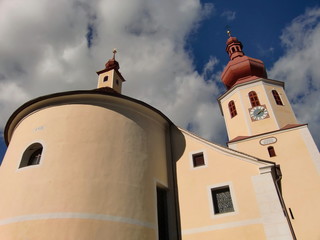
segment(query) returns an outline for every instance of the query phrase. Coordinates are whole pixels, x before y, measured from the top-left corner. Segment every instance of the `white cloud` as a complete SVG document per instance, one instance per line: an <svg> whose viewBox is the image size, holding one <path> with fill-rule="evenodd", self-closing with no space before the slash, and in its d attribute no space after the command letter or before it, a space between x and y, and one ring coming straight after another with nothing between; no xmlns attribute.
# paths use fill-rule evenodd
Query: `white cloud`
<svg viewBox="0 0 320 240"><path fill-rule="evenodd" d="M96 87L97 81L96 71L102 69L106 61L111 57L113 47L118 49L117 59L120 63L122 73L126 80L123 90L124 94L142 100L159 109L179 126L190 129L200 136L223 143L225 135L225 128L216 99L220 92L216 83L219 79L220 73L216 71L217 58L211 57L200 75L195 69L193 59L185 49L186 40L189 34L194 33L200 22L214 12L213 4L201 5L198 0L166 0L158 1L136 0L111 1L93 0L52 0L1 0L0 5L0 77L0 129L3 129L5 123L13 111L27 100L49 93L80 89L92 89ZM301 122L309 122L311 129L319 135L319 113L320 108L318 99L320 72L318 65L320 58L318 43L320 39L319 9L313 9L295 20L284 31L282 40L287 52L271 69L269 76L286 82L289 97L294 102L293 106ZM235 11L224 15L234 19ZM91 37L91 42L87 41L88 33Z"/></svg>
<svg viewBox="0 0 320 240"><path fill-rule="evenodd" d="M205 65L203 70L203 74L205 77L206 80L211 74L212 76L213 71L215 70L214 67L218 64L219 60L215 57L211 56L209 60Z"/></svg>
<svg viewBox="0 0 320 240"><path fill-rule="evenodd" d="M320 84L320 70L319 66L320 60L320 8L314 8L310 9L308 8L304 14L294 19L283 31L281 38L282 43L286 53L277 61L269 72L270 78L278 79L286 83L286 92L291 102L298 119L302 123L309 123L309 127L319 147L320 143L320 102L319 98Z"/></svg>
<svg viewBox="0 0 320 240"><path fill-rule="evenodd" d="M0 81L1 111L0 128L4 127L5 122L13 111L27 100L49 93L80 89L92 89L96 87L97 79L95 71L100 70L104 67L104 63L111 57L113 47L118 49L117 59L120 63L122 73L126 80L123 90L124 94L140 99L161 110L178 125L185 128L192 125L192 129L202 136L210 139L219 138L223 124L215 98L218 93L217 87L211 77L217 60L213 58L209 60L205 70L206 78L195 71L191 57L184 48L188 35L196 29L200 22L214 12L214 4L201 5L198 0L167 0L157 1L135 0L116 1L86 0L40 0L1 0L0 5ZM90 43L86 40L90 35Z"/></svg>
<svg viewBox="0 0 320 240"><path fill-rule="evenodd" d="M221 16L224 17L229 21L233 21L236 17L236 13L235 11L227 10L223 12L222 11Z"/></svg>

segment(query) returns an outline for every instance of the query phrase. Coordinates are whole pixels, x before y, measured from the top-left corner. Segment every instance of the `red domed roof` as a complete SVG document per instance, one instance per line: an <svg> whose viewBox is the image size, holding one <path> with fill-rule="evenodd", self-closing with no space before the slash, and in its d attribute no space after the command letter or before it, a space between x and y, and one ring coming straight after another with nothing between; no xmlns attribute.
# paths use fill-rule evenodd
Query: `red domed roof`
<svg viewBox="0 0 320 240"><path fill-rule="evenodd" d="M255 59L244 55L244 52L242 51L243 47L242 43L235 37L230 36L226 43L227 45L226 50L229 55L230 59L221 76L223 82L228 89L237 84L259 78L267 78L267 74L265 69L264 64L261 60Z"/></svg>
<svg viewBox="0 0 320 240"><path fill-rule="evenodd" d="M114 59L113 58L109 60L105 65L106 69L109 70L114 69L119 70L120 67L118 62Z"/></svg>
<svg viewBox="0 0 320 240"><path fill-rule="evenodd" d="M228 45L234 42L240 43L241 45L241 42L235 37L230 36L227 41L226 44Z"/></svg>
<svg viewBox="0 0 320 240"><path fill-rule="evenodd" d="M117 52L115 48L113 51L113 58L108 60L109 61L105 64L106 70L110 71L108 70L114 69L119 70L120 67L118 62L115 59L115 55Z"/></svg>

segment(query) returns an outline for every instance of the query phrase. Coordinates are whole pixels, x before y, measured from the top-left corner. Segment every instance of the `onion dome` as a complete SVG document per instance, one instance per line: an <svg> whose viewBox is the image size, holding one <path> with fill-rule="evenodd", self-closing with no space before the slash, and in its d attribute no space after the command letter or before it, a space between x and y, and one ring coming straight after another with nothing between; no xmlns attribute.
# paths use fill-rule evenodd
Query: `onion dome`
<svg viewBox="0 0 320 240"><path fill-rule="evenodd" d="M105 65L106 69L104 69L108 71L114 69L119 70L120 67L118 62L115 59L115 55L117 52L115 48L113 51L113 58L108 60L108 61Z"/></svg>
<svg viewBox="0 0 320 240"><path fill-rule="evenodd" d="M267 75L264 64L261 60L252 58L245 55L243 51L243 46L241 42L235 37L230 36L232 35L228 31L229 37L226 43L226 51L229 55L230 59L221 76L223 82L228 90L235 85L245 82L260 78L267 78Z"/></svg>

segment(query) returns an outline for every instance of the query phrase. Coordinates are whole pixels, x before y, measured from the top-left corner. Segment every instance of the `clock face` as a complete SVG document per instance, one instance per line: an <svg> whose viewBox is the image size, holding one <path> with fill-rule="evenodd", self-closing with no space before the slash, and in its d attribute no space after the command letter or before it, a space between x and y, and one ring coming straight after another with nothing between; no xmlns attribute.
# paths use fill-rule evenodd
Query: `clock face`
<svg viewBox="0 0 320 240"><path fill-rule="evenodd" d="M250 111L250 115L253 121L254 119L255 121L265 119L268 115L268 113L266 107L262 106L255 106L257 107L253 107Z"/></svg>

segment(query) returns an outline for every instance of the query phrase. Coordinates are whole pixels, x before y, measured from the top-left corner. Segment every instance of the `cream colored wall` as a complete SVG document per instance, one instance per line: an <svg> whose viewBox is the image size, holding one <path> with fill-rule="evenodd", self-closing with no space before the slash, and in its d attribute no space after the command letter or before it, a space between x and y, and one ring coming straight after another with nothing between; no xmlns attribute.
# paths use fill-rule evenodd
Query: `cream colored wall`
<svg viewBox="0 0 320 240"><path fill-rule="evenodd" d="M122 84L122 80L121 79L118 75L115 70L111 70L100 74L98 78L98 88L104 87L108 87L112 88L119 93L121 93ZM105 76L108 76L108 81L103 81ZM118 79L118 84L117 84L116 80L117 81Z"/></svg>
<svg viewBox="0 0 320 240"><path fill-rule="evenodd" d="M293 124L297 122L293 112L282 87L276 84L265 83L261 80L253 83L241 85L231 91L221 99L221 105L228 133L229 141L239 136L250 136L279 129L289 123ZM257 121L252 121L249 112L252 107L248 95L249 91L255 91L257 94L261 105L265 105L268 111L269 117L265 119ZM278 91L285 106L280 106L275 104L274 98L271 92L274 89ZM234 100L236 105L238 115L232 118L229 111L228 104L232 100Z"/></svg>
<svg viewBox="0 0 320 240"><path fill-rule="evenodd" d="M318 225L318 217L320 214L320 207L318 203L320 202L320 175L319 177L320 156L306 126L301 127L270 134L235 143L230 144L230 147L257 157L275 162L280 165L282 173L282 190L287 209L291 208L294 217L291 221L298 239L306 239L315 240L320 238L320 231ZM266 139L271 137L276 138L276 143L265 145L259 143L261 139ZM276 156L270 158L267 149L269 146L273 146L275 150Z"/></svg>
<svg viewBox="0 0 320 240"><path fill-rule="evenodd" d="M277 85L265 84L265 90L267 95L270 100L270 108L272 108L273 112L276 117L276 118L279 128L281 128L288 124L296 124L298 123L294 113L291 107L291 105L289 101L283 88ZM282 101L283 105L277 105L274 99L272 92L272 90L276 90L278 93Z"/></svg>
<svg viewBox="0 0 320 240"><path fill-rule="evenodd" d="M244 104L243 101L241 94L237 91L232 91L226 96L221 100L221 106L224 118L229 139L232 139L238 136L247 136L252 134L252 132L250 126L250 122L251 120L246 116L247 112L247 109ZM237 111L237 115L232 118L231 117L230 112L228 106L229 102L233 100Z"/></svg>
<svg viewBox="0 0 320 240"><path fill-rule="evenodd" d="M261 213L254 184L253 176L260 176L260 172L259 168L267 164L252 160L224 148L211 145L184 132L185 148L182 155L177 162L177 175L182 234L182 240L203 239L276 239L278 238L267 238L265 231L265 227L263 217ZM211 187L218 186L230 185L235 212L215 215L213 211L211 193ZM204 152L206 162L206 166L193 168L191 154L197 152ZM279 210L283 222L284 218L278 198L275 203ZM273 182L269 187L275 196L278 197ZM175 150L180 148L175 141Z"/></svg>
<svg viewBox="0 0 320 240"><path fill-rule="evenodd" d="M253 224L249 226L245 226L235 227L230 230L229 228L217 230L208 234L208 232L200 232L196 234L185 235L184 234L182 239L185 240L210 240L214 239L223 240L230 240L245 239L249 239L247 240L253 239L258 240L256 239L262 240L266 239L263 232L264 232L263 227L262 225L258 224Z"/></svg>
<svg viewBox="0 0 320 240"><path fill-rule="evenodd" d="M5 226L0 226L0 238L6 240L14 239L57 240L71 240L75 239L80 240L87 240L124 239L154 239L154 229L142 227L141 226L123 223L121 224L110 221L108 222L101 220L73 218L58 218L54 219L47 219L18 222L13 224L9 224ZM124 226L126 230L123 232Z"/></svg>
<svg viewBox="0 0 320 240"><path fill-rule="evenodd" d="M52 106L34 112L23 119L17 126L13 133L6 155L0 168L0 190L1 194L0 203L0 238L8 240L19 239L59 239L157 239L156 184L168 186L167 165L167 150L166 141L168 128L166 120L147 108L130 102L126 103L112 98L101 97L94 100L95 104L75 104ZM25 149L34 142L39 142L44 146L40 164L18 169L22 155Z"/></svg>

